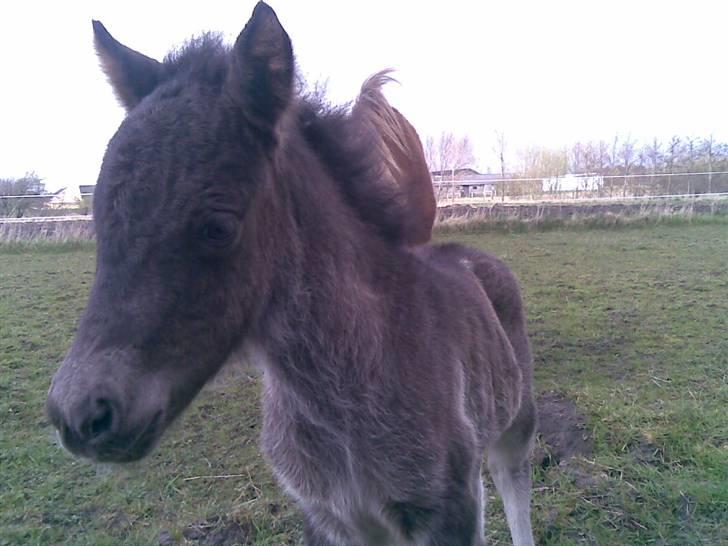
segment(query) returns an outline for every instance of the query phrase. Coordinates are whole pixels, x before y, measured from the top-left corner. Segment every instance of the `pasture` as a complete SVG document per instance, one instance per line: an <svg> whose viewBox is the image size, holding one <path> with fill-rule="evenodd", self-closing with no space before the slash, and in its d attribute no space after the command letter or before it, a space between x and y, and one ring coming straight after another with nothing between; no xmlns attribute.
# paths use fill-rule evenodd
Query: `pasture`
<svg viewBox="0 0 728 546"><path fill-rule="evenodd" d="M705 223L503 233L455 233L439 236L439 240L456 240L497 254L515 270L523 286L535 359L536 387L543 413L543 434L536 449L534 471L534 531L540 544L719 544L728 542L728 423L725 416L728 394L728 222L718 219ZM292 503L281 495L258 451L258 379L253 371L239 372L205 390L146 461L125 468L99 468L76 460L56 447L43 407L51 375L71 341L77 317L83 309L94 270L93 243L0 244L0 545L65 544L206 544L297 544L301 531L299 515ZM500 504L492 485L488 492L488 544L507 544L510 540Z"/></svg>

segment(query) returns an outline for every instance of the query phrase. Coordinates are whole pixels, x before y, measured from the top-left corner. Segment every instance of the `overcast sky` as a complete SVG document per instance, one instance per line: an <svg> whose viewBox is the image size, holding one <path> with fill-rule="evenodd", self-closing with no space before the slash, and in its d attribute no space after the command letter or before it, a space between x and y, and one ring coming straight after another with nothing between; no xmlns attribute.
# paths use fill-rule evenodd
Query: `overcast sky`
<svg viewBox="0 0 728 546"><path fill-rule="evenodd" d="M328 78L331 98L340 102L352 100L365 77L385 67L394 67L401 85L387 88L388 98L414 123L422 138L447 130L471 136L481 169L491 164L495 129L505 131L510 151L533 143L559 147L579 139L613 138L615 132L638 139L669 138L672 134L728 138L728 44L726 40L727 1L545 1L471 2L454 0L429 2L293 0L270 0L292 40L301 72L311 81ZM122 43L160 60L170 48L197 33L217 29L231 43L246 23L254 1L42 1L5 2L0 17L0 177L15 177L32 170L45 179L49 189L94 182L106 144L124 116L99 69L92 45L91 18L99 18Z"/></svg>

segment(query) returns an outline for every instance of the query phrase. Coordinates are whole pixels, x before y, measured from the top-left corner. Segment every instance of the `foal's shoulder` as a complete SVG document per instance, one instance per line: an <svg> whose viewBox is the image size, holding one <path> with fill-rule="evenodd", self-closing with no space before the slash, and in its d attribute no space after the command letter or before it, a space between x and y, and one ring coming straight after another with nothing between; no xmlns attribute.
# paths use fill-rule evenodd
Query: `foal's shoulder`
<svg viewBox="0 0 728 546"><path fill-rule="evenodd" d="M449 269L456 269L465 268L471 271L480 264L486 264L490 267L508 269L506 265L496 257L489 254L466 246L458 243L444 243L440 244L433 244L423 245L414 249L414 252L425 262L434 267Z"/></svg>
<svg viewBox="0 0 728 546"><path fill-rule="evenodd" d="M433 244L421 245L411 250L421 263L422 267L435 282L447 280L459 284L470 285L474 279L475 265L488 255L457 243L446 243L442 244Z"/></svg>
<svg viewBox="0 0 728 546"><path fill-rule="evenodd" d="M456 243L443 243L445 244L423 245L414 250L423 262L433 269L465 279L473 279L472 275L463 275L465 271L472 273L495 305L515 306L520 300L520 288L518 280L508 265L494 255Z"/></svg>

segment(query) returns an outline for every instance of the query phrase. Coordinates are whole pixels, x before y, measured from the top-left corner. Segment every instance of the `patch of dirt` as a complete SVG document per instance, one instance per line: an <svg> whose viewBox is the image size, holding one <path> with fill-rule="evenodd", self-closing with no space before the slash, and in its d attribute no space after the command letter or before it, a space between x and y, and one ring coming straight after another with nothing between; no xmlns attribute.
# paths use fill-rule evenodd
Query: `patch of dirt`
<svg viewBox="0 0 728 546"><path fill-rule="evenodd" d="M249 523L245 522L232 521L224 518L216 517L199 523L188 526L183 532L183 536L188 540L196 540L200 546L225 546L235 544L248 544L254 532L253 528Z"/></svg>
<svg viewBox="0 0 728 546"><path fill-rule="evenodd" d="M123 512L118 511L111 514L109 518L107 524L109 528L116 529L127 529L131 527L133 523L131 519Z"/></svg>
<svg viewBox="0 0 728 546"><path fill-rule="evenodd" d="M200 546L226 546L251 544L254 539L255 530L252 525L246 522L235 521L221 517L214 517L189 525L181 532L186 544L192 542ZM167 530L163 530L159 535L157 541L158 546L177 546L178 544Z"/></svg>
<svg viewBox="0 0 728 546"><path fill-rule="evenodd" d="M663 449L657 445L649 435L643 435L636 444L632 445L629 449L630 453L639 463L651 466L665 466L665 459Z"/></svg>
<svg viewBox="0 0 728 546"><path fill-rule="evenodd" d="M586 421L584 417L578 410L575 403L571 400L553 391L540 394L537 398L537 404L539 415L538 442L533 455L535 464L539 464L544 468L562 463L575 455L587 456L592 453L592 440L586 428Z"/></svg>

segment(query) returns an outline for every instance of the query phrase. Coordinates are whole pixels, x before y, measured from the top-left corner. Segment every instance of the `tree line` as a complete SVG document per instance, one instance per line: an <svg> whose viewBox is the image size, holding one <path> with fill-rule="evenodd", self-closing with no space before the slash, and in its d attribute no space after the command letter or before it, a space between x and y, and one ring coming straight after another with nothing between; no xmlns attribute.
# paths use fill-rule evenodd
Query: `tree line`
<svg viewBox="0 0 728 546"><path fill-rule="evenodd" d="M714 137L700 138L674 136L665 141L655 138L645 144L628 137L615 136L611 141L580 141L559 150L534 146L517 151L516 173L525 178L547 178L570 174L603 177L603 191L611 195L628 192L632 195L666 193L688 194L720 192L728 191L728 176L714 173L728 172L728 143L717 142ZM690 173L708 173L689 176Z"/></svg>
<svg viewBox="0 0 728 546"><path fill-rule="evenodd" d="M543 180L568 175L584 175L584 191L598 178L599 184L598 192L605 195L697 194L728 191L728 175L718 173L728 172L728 143L716 141L714 137L699 138L675 135L668 140L653 139L641 143L629 136L616 136L610 140L579 141L561 148L534 146L517 149L511 154L504 131L496 131L492 151L497 161L494 171L509 182L504 182L502 190L514 195L525 195L543 192ZM468 137L458 137L446 132L435 138L429 137L425 143L425 152L431 171L445 172L473 166L477 160ZM708 173L689 176L689 173Z"/></svg>

